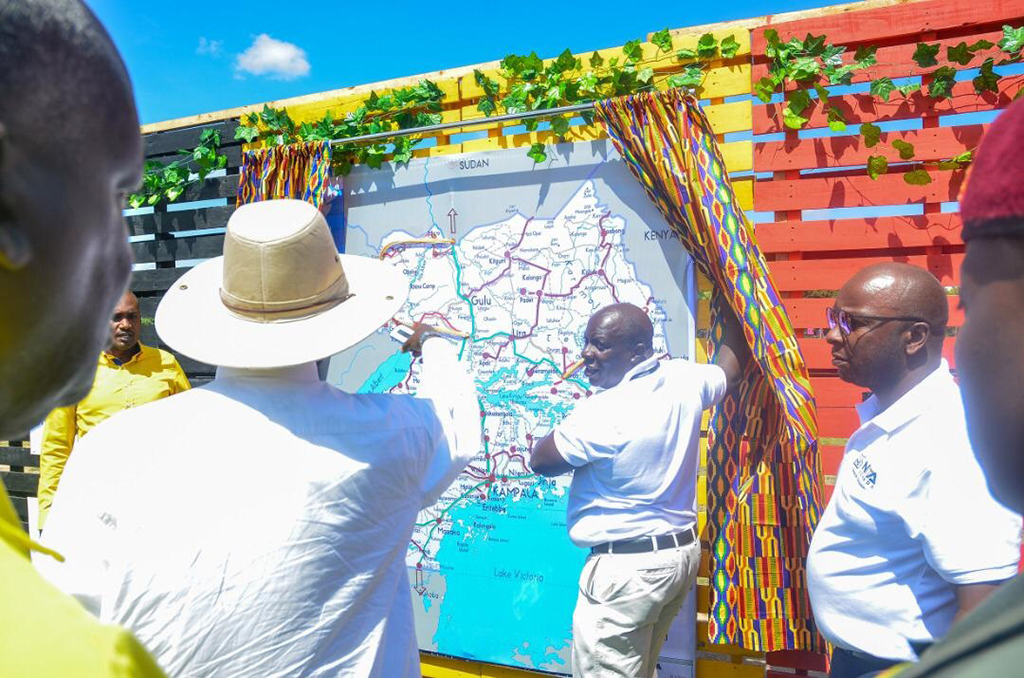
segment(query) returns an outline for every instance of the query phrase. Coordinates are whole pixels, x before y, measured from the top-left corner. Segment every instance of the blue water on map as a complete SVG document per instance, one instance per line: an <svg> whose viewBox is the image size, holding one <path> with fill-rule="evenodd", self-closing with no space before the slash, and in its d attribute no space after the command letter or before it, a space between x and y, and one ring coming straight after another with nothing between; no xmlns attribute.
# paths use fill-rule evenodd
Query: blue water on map
<svg viewBox="0 0 1024 678"><path fill-rule="evenodd" d="M506 664L517 659L548 670L569 672L569 663L558 656L558 651L566 652L571 640L571 622L578 589L578 577L587 553L570 542L565 525L565 498L536 495L515 501L499 497L500 491L492 492L487 501L465 502L448 513L455 526L461 526L460 534L443 537L436 559L443 565L446 592L442 600L434 641L439 652L473 659Z"/></svg>
<svg viewBox="0 0 1024 678"><path fill-rule="evenodd" d="M382 363L378 367L364 382L356 392L361 393L385 393L390 389L402 383L408 375L412 360L411 353L397 352Z"/></svg>

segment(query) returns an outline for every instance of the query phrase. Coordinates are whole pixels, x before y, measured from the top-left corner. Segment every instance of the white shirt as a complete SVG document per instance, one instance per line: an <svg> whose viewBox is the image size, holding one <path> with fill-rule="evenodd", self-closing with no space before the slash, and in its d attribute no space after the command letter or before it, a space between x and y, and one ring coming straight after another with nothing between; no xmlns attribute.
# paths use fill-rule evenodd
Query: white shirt
<svg viewBox="0 0 1024 678"><path fill-rule="evenodd" d="M1021 519L992 499L969 443L959 390L944 360L941 366L891 406L882 412L874 395L857 408L862 424L848 441L832 497L813 536L808 557L808 588L815 618L823 636L836 645L884 658L907 661L918 658L910 643L929 643L945 634L958 610L954 586L999 581L1015 576L1020 553Z"/></svg>
<svg viewBox="0 0 1024 678"><path fill-rule="evenodd" d="M40 567L57 586L80 599L100 620L129 627L171 676L339 676L388 678L421 675L405 558L417 512L433 502L478 451L481 431L473 382L440 338L425 343L421 393L433 399L376 394L348 394L318 380L315 364L265 371L221 369L208 386L119 414L94 429L76 448L68 463L44 534L46 543L67 557L66 564Z"/></svg>
<svg viewBox="0 0 1024 678"><path fill-rule="evenodd" d="M699 461L698 449L702 411L719 402L726 390L726 376L721 368L678 359L661 361L653 357L629 370L618 385L597 393L581 403L554 430L554 440L559 453L575 468L568 498L567 523L571 540L580 547L590 547L604 542L675 533L696 523L696 483Z"/></svg>

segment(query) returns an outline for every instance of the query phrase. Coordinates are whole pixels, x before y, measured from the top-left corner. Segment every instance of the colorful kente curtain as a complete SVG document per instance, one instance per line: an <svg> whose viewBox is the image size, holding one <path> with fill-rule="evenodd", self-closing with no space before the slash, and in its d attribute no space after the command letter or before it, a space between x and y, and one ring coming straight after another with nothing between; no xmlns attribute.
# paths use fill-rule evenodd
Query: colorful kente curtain
<svg viewBox="0 0 1024 678"><path fill-rule="evenodd" d="M316 141L269 148L243 151L238 194L238 205L270 199L292 198L306 201L320 207L323 203L330 175L331 155L331 144L327 141Z"/></svg>
<svg viewBox="0 0 1024 678"><path fill-rule="evenodd" d="M707 463L708 539L711 545L710 572L709 642L737 644L756 652L788 649L825 650L815 627L806 590L805 564L809 539L821 512L816 411L807 370L795 334L745 214L739 206L711 126L695 99L675 90L609 100L596 105L597 116L630 169L679 236L701 272L712 281L710 356L718 350L722 337L721 311L727 303L741 320L752 355L740 387L712 410L709 429Z"/></svg>

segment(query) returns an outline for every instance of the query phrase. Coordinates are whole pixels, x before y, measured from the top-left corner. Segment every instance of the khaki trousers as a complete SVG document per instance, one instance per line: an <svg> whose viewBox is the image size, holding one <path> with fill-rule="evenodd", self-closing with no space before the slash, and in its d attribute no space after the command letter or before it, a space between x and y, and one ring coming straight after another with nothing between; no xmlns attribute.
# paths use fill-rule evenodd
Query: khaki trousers
<svg viewBox="0 0 1024 678"><path fill-rule="evenodd" d="M636 554L611 554L589 555L581 572L578 598L573 618L572 675L578 678L630 677L653 678L657 660L669 628L695 583L700 557L700 544L696 542L682 547Z"/></svg>

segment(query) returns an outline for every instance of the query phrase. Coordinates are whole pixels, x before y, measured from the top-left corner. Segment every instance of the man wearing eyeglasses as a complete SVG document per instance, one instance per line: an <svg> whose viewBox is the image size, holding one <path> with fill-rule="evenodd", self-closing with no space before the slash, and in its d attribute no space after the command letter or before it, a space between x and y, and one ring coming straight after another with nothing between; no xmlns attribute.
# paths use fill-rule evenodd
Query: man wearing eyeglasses
<svg viewBox="0 0 1024 678"><path fill-rule="evenodd" d="M996 502L990 495L968 439L959 389L942 354L948 315L947 297L940 283L928 272L906 264L888 263L866 267L845 284L827 313L828 341L839 378L870 390L872 396L856 407L862 424L849 438L832 497L812 538L808 562L808 584L812 607L821 633L835 646L830 677L841 678L869 675L903 661L916 661L920 652L947 631L956 618L972 609L1002 581L1015 575L1020 552L1020 518Z"/></svg>

